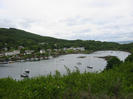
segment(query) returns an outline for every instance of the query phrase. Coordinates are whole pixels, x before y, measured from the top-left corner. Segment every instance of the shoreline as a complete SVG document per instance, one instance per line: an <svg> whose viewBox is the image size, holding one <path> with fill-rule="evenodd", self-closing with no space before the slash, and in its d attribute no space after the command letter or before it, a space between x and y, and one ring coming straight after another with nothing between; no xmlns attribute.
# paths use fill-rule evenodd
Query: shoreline
<svg viewBox="0 0 133 99"><path fill-rule="evenodd" d="M43 60L47 60L51 58L55 58L61 56L62 55L75 54L91 54L95 52L98 52L96 51L86 51L88 50L81 52L65 53L61 54L57 54L46 57L47 56L39 57L35 57L24 59L13 60L5 61L0 61L0 64L10 64L20 62L34 62ZM101 58L106 60L106 61L110 59L112 56L108 55L110 56L97 57L97 58ZM100 51L122 51L120 50L97 50ZM131 52L125 51L123 52L127 52L129 53ZM82 56L81 57L82 59ZM80 58L80 57L79 56L79 58Z"/></svg>
<svg viewBox="0 0 133 99"><path fill-rule="evenodd" d="M7 61L6 60L2 61L0 61L0 64L9 64L19 62L33 62L43 60L47 60L51 58L51 57L54 58L58 57L62 55L75 54L89 54L94 52L95 51L89 52L91 51L86 52L88 51L85 51L81 52L77 52L69 53L57 54L48 56L36 57L35 57L24 59L11 60Z"/></svg>

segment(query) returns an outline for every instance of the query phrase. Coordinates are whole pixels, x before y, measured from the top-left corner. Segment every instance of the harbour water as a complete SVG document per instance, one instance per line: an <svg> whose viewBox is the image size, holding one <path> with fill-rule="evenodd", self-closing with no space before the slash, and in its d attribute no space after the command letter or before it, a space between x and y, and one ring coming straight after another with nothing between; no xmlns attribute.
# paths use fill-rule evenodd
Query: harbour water
<svg viewBox="0 0 133 99"><path fill-rule="evenodd" d="M77 67L79 69L81 73L85 71L90 72L99 72L103 70L106 66L107 63L105 59L98 57L110 56L114 56L118 57L121 61L124 61L127 56L131 54L130 53L121 51L99 51L89 54L74 54L62 55L58 57L49 59L50 60L44 60L32 62L18 62L10 64L0 64L0 78L11 77L14 79L18 80L23 79L19 76L24 72L25 69L29 69L30 71L29 77L34 77L42 75L54 74L57 69L61 74L66 74L66 69L65 67L69 68L72 71L76 69L75 67ZM92 68L87 68L90 67Z"/></svg>

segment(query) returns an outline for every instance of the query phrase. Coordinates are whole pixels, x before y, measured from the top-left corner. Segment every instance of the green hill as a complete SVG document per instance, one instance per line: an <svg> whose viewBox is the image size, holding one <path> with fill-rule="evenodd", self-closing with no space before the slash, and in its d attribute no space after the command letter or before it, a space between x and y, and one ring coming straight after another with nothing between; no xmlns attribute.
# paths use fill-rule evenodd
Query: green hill
<svg viewBox="0 0 133 99"><path fill-rule="evenodd" d="M19 47L17 46L22 46L26 48L27 49L50 49L48 48L52 49L57 48L55 49L63 48L68 47L66 48L73 47L85 47L86 50L96 51L97 50L119 50L130 51L130 53L133 49L133 43L127 44L120 44L113 42L105 42L90 40L69 40L53 38L53 37L42 36L21 30L13 28L5 29L7 28L0 28L0 51L5 47L6 47L10 50L11 49L16 49Z"/></svg>
<svg viewBox="0 0 133 99"><path fill-rule="evenodd" d="M2 47L6 45L7 43L7 46L12 47L10 46L15 47L22 45L21 46L29 47L27 46L38 45L40 43L44 42L47 43L54 43L58 42L65 41L65 40L58 39L50 37L42 36L28 32L22 30L11 28L7 29L3 28L0 28L0 45L1 45L0 47Z"/></svg>
<svg viewBox="0 0 133 99"><path fill-rule="evenodd" d="M52 38L53 37L42 36L28 32L22 30L11 28L8 29L4 28L0 28L0 49L2 49L4 47L8 47L9 49L12 48L17 49L19 45L20 46L23 46L29 48L27 49L41 48L45 49L50 48L52 49L56 47L57 48L72 47L84 47L88 50L103 50L110 49L108 50L112 49L114 50L115 49L119 49L117 48L121 45L120 44L112 42L104 42L89 40L84 40L86 41L80 40L68 40ZM56 43L56 46L55 45Z"/></svg>

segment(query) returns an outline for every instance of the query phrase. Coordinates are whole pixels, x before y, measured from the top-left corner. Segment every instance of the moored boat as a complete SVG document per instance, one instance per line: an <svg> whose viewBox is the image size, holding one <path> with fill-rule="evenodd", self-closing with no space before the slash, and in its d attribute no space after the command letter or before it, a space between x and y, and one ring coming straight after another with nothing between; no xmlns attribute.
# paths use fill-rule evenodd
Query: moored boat
<svg viewBox="0 0 133 99"><path fill-rule="evenodd" d="M21 77L28 78L29 77L29 73L30 73L29 69L26 69L24 73L20 75Z"/></svg>
<svg viewBox="0 0 133 99"><path fill-rule="evenodd" d="M24 77L28 77L30 76L24 73L19 76Z"/></svg>
<svg viewBox="0 0 133 99"><path fill-rule="evenodd" d="M88 67L87 68L92 69L94 68L90 66L86 66Z"/></svg>

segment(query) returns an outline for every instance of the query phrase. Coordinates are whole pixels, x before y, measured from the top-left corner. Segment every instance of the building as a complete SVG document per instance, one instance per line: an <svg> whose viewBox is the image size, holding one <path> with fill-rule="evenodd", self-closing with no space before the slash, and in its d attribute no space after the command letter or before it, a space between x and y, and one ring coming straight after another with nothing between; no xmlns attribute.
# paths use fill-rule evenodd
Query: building
<svg viewBox="0 0 133 99"><path fill-rule="evenodd" d="M4 55L4 53L0 53L0 57L3 57Z"/></svg>
<svg viewBox="0 0 133 99"><path fill-rule="evenodd" d="M8 48L4 47L6 48L3 48L4 51L8 51Z"/></svg>
<svg viewBox="0 0 133 99"><path fill-rule="evenodd" d="M25 54L32 54L34 51L35 50L25 50Z"/></svg>
<svg viewBox="0 0 133 99"><path fill-rule="evenodd" d="M76 48L76 50L85 51L85 48L83 47L80 47Z"/></svg>
<svg viewBox="0 0 133 99"><path fill-rule="evenodd" d="M72 50L77 51L75 50L85 51L85 48L83 47L78 47L76 48L72 47L67 49L68 50Z"/></svg>
<svg viewBox="0 0 133 99"><path fill-rule="evenodd" d="M46 52L45 50L40 50L41 55L42 54Z"/></svg>
<svg viewBox="0 0 133 99"><path fill-rule="evenodd" d="M20 50L15 50L11 52L5 52L5 56L11 56L20 54Z"/></svg>

